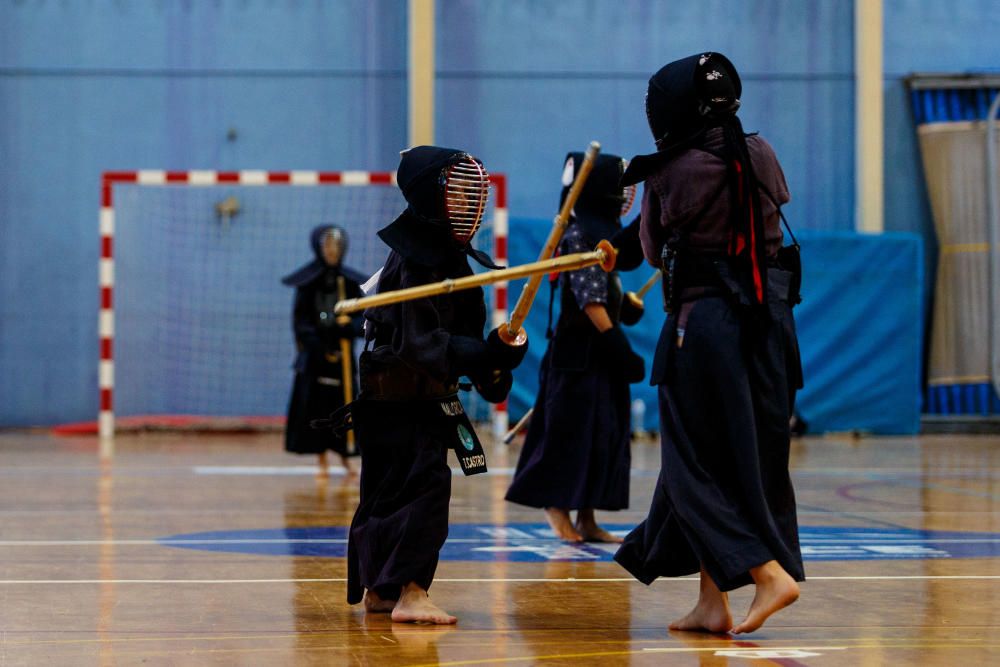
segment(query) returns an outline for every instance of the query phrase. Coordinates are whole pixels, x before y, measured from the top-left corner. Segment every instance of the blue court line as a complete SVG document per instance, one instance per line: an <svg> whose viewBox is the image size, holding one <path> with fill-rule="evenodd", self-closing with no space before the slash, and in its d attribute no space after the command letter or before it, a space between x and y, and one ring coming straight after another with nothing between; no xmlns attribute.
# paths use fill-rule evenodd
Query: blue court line
<svg viewBox="0 0 1000 667"><path fill-rule="evenodd" d="M804 561L924 560L946 558L1000 558L1000 533L927 530L890 526L801 526L800 540ZM524 523L504 524L475 523L449 525L449 536L440 553L441 561L518 562L610 562L618 546L613 544L569 543L556 539L547 524ZM344 526L315 526L247 530L202 532L161 537L157 542L166 547L259 555L340 558L345 557L348 527ZM606 524L606 528L620 535L631 530L632 525Z"/></svg>

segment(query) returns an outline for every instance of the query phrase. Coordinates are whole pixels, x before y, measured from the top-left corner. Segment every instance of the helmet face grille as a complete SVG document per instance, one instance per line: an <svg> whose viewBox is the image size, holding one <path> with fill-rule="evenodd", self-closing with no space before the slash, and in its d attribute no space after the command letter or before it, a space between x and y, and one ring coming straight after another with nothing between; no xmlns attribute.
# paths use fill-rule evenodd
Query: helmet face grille
<svg viewBox="0 0 1000 667"><path fill-rule="evenodd" d="M444 172L444 187L445 209L452 235L458 243L465 245L471 240L482 223L489 197L489 176L482 165L467 155L462 160L447 167Z"/></svg>
<svg viewBox="0 0 1000 667"><path fill-rule="evenodd" d="M334 226L327 230L322 237L322 251L325 262L332 266L336 266L340 264L346 254L347 248L347 237L345 232L342 228Z"/></svg>
<svg viewBox="0 0 1000 667"><path fill-rule="evenodd" d="M636 198L637 186L633 184L625 187L623 193L623 198L620 217L624 217L631 209Z"/></svg>

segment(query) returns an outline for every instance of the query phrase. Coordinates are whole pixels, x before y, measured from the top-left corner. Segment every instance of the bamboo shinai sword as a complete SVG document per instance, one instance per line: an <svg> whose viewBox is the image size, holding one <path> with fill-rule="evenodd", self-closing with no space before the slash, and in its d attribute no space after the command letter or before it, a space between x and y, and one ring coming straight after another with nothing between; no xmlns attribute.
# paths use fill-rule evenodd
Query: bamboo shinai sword
<svg viewBox="0 0 1000 667"><path fill-rule="evenodd" d="M351 339L347 337L340 337L342 383L344 398L344 405L349 405L353 400L353 353ZM353 428L346 431L346 451L348 455L353 455L356 451L355 439ZM346 297L346 289L344 275L337 276L338 303L344 301ZM343 326L350 325L351 318L345 314L337 318L337 323Z"/></svg>
<svg viewBox="0 0 1000 667"><path fill-rule="evenodd" d="M613 270L616 258L616 251L607 240L602 240L593 251L569 254L550 259L458 278L375 294L370 296L340 300L335 306L334 311L337 316L345 315L374 307L404 302L469 289L502 281L532 276L540 276L552 271L570 271L598 264L604 271L609 272Z"/></svg>
<svg viewBox="0 0 1000 667"><path fill-rule="evenodd" d="M640 309L644 309L643 297L655 284L661 280L662 272L657 269L637 292L629 292L625 294L625 298L629 300L634 306Z"/></svg>
<svg viewBox="0 0 1000 667"><path fill-rule="evenodd" d="M553 227L539 257L539 261L505 269L396 290L359 298L342 300L336 304L334 312L338 315L352 313L371 307L403 302L528 276L530 279L523 289L509 321L498 328L499 338L509 345L522 345L528 340L522 325L527 316L544 274L553 270L573 270L597 264L608 273L614 268L616 251L608 241L601 241L594 251L567 255L551 260L569 222L569 217L600 150L600 144L594 140L589 146L569 192L560 211L554 219Z"/></svg>
<svg viewBox="0 0 1000 667"><path fill-rule="evenodd" d="M574 181L560 210L554 219L552 228L539 256L539 263L552 257L569 223L569 219L576 202L591 171L600 149L600 144L596 141L592 141L586 150L583 162L576 174ZM509 345L523 345L527 338L522 326L525 320L542 281L542 273L532 276L524 286L508 322L500 326L498 332L499 338ZM612 256L612 269L614 261ZM610 272L610 268L605 270Z"/></svg>

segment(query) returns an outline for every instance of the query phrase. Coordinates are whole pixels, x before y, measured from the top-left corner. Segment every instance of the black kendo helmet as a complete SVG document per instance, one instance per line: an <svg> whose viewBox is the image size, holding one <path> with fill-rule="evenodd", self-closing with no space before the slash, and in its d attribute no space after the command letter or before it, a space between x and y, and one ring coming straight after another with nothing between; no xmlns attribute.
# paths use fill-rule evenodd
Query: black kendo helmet
<svg viewBox="0 0 1000 667"><path fill-rule="evenodd" d="M455 251L468 256L487 268L500 269L486 253L473 247L470 242L485 217L489 192L489 177L480 160L463 151L435 146L418 146L402 152L395 180L408 204L406 210L389 225L378 232L379 238L402 256L424 266L433 267L455 256Z"/></svg>
<svg viewBox="0 0 1000 667"><path fill-rule="evenodd" d="M735 114L740 105L741 81L733 64L722 53L706 52L667 64L650 78L645 103L647 119L657 146L661 151L685 143L699 134L716 119Z"/></svg>
<svg viewBox="0 0 1000 667"><path fill-rule="evenodd" d="M331 267L342 273L362 282L367 277L343 266L347 251L348 243L347 231L342 227L327 223L314 227L310 233L310 246L315 256L312 260L292 273L282 278L282 284L294 287L301 287L308 284L325 273ZM329 240L334 244L338 258L336 264L328 264L324 252L324 244Z"/></svg>
<svg viewBox="0 0 1000 667"><path fill-rule="evenodd" d="M630 195L619 183L627 163L621 156L605 153L597 155L592 169L581 191L574 208L578 214L585 211L599 216L617 218L621 216ZM565 157L560 205L564 202L584 160L584 154L580 152L571 152Z"/></svg>
<svg viewBox="0 0 1000 667"><path fill-rule="evenodd" d="M346 255L348 246L348 239L346 231L343 227L330 224L316 226L312 231L310 237L310 244L317 259L325 263L323 247L328 240L335 246L338 258L337 266L341 263Z"/></svg>
<svg viewBox="0 0 1000 667"><path fill-rule="evenodd" d="M637 183L671 152L688 146L709 128L734 115L739 110L742 85L737 70L730 60L720 53L706 52L668 63L649 79L645 101L646 117L659 153L633 158L622 184Z"/></svg>
<svg viewBox="0 0 1000 667"><path fill-rule="evenodd" d="M412 212L425 221L448 229L453 239L461 246L467 245L481 225L486 209L489 193L489 177L481 161L463 151L433 146L417 146L401 153L401 160L397 172L397 182Z"/></svg>
<svg viewBox="0 0 1000 667"><path fill-rule="evenodd" d="M619 219L626 212L634 197L635 186L622 186L621 182L627 163L622 157L608 153L600 153L596 158L592 169L574 206L573 211L576 221L596 241L611 235L620 227ZM566 199L584 159L584 153L572 152L567 155L564 164L560 207Z"/></svg>

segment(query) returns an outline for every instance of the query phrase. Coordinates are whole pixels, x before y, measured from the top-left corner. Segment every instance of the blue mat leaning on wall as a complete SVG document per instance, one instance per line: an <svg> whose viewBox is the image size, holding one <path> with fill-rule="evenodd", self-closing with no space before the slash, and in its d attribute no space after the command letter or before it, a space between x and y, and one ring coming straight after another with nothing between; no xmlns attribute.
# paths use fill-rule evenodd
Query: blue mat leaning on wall
<svg viewBox="0 0 1000 667"><path fill-rule="evenodd" d="M920 424L921 374L924 323L921 290L923 283L923 241L917 234L889 233L879 235L801 230L795 233L803 248L803 302L795 309L806 384L798 396L797 411L808 421L810 433L854 430L884 435L918 433ZM533 404L538 384L538 367L544 346L534 344L515 374L515 383L509 399L511 420L519 419ZM510 248L510 265L534 261L552 224L546 219L511 218L510 237L519 241ZM645 296L646 312L640 323L626 330L634 350L650 360L664 318L661 296L656 288ZM525 325L531 339L544 342L549 299L547 280ZM658 430L655 390L645 382L632 386L633 398L645 402L645 430ZM621 277L625 290L637 290L654 270L645 266ZM513 299L520 293L523 281L512 282L510 292Z"/></svg>

